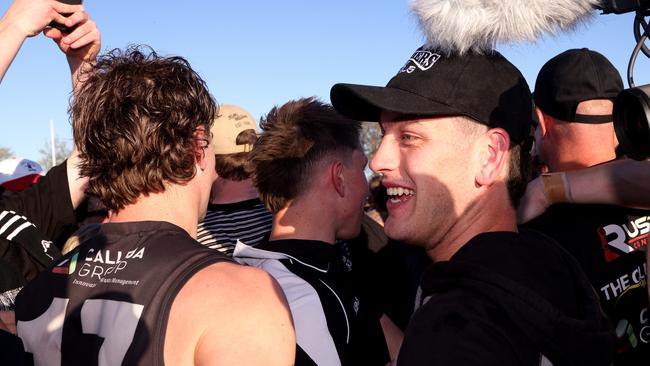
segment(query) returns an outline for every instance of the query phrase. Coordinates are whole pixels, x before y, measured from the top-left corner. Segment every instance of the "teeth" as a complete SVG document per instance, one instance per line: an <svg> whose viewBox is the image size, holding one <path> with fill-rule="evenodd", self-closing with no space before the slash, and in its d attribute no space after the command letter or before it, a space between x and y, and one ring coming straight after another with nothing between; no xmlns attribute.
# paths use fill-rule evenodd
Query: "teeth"
<svg viewBox="0 0 650 366"><path fill-rule="evenodd" d="M400 187L388 187L387 189L387 193L390 197L391 196L414 195L415 191L406 188Z"/></svg>

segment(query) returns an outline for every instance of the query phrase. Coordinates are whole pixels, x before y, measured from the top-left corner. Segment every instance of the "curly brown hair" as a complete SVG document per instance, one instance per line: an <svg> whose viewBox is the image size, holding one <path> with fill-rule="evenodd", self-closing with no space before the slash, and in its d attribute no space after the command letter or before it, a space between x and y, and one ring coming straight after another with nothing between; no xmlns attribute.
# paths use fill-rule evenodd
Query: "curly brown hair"
<svg viewBox="0 0 650 366"><path fill-rule="evenodd" d="M360 143L360 123L342 116L336 112L332 106L321 102L312 97L291 101L279 107L274 107L261 121L260 126L263 132L255 144L250 157L254 169L253 180L262 200L269 211L275 213L286 206L289 202L303 192L318 163L327 156L338 153L348 153L355 149L361 150Z"/></svg>
<svg viewBox="0 0 650 366"><path fill-rule="evenodd" d="M70 110L72 118L74 140L80 154L79 174L89 178L87 192L98 197L109 210L118 211L135 202L140 195L164 192L166 183L183 184L194 178L196 153L201 143L196 137L196 130L209 131L218 108L205 83L183 57L160 57L150 47L132 46L123 51L115 49L99 57L94 67L85 73L86 80L71 102Z"/></svg>

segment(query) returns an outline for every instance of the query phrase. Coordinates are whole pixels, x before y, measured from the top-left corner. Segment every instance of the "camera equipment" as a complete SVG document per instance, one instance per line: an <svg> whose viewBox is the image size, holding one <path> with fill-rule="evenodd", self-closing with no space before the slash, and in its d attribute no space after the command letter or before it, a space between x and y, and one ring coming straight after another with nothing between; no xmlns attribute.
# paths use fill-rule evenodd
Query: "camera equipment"
<svg viewBox="0 0 650 366"><path fill-rule="evenodd" d="M650 156L650 84L637 87L633 87L622 91L617 97L614 103L614 108L613 115L615 131L621 147L625 154L630 158L637 160L643 160Z"/></svg>
<svg viewBox="0 0 650 366"><path fill-rule="evenodd" d="M628 63L627 75L629 88L621 92L614 101L613 121L616 134L621 148L627 157L637 160L643 160L650 157L650 84L636 87L633 76L634 67L639 51L650 57L650 49L644 44L649 35L646 17L650 16L650 0L604 0L601 7L603 14L613 13L620 14L635 11L636 15L634 21L634 36L637 43Z"/></svg>
<svg viewBox="0 0 650 366"><path fill-rule="evenodd" d="M650 7L650 0L603 0L600 9L603 10L603 14L611 14L609 13L621 14L633 11L641 10L646 9Z"/></svg>

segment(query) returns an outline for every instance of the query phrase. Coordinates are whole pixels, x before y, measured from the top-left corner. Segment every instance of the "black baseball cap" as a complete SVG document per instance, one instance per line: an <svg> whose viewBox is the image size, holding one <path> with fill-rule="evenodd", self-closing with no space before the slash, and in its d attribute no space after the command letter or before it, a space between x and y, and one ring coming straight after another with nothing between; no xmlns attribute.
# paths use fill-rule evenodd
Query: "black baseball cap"
<svg viewBox="0 0 650 366"><path fill-rule="evenodd" d="M529 87L518 69L497 51L487 54L469 53L449 56L423 46L418 49L385 87L348 84L337 84L332 87L330 94L332 104L338 112L349 118L361 121L379 121L381 111L389 111L407 115L434 116L446 116L461 115L469 117L492 128L499 127L507 131L513 143L520 143L530 136L533 118L533 104Z"/></svg>
<svg viewBox="0 0 650 366"><path fill-rule="evenodd" d="M606 57L599 53L585 48L580 49L570 49L554 57L543 65L539 73L535 84L534 99L537 106L545 113L555 118L563 121L589 123L603 123L612 121L612 115L586 115L576 114L576 108L580 102L596 99L608 99L613 100L623 89L623 84L619 73Z"/></svg>

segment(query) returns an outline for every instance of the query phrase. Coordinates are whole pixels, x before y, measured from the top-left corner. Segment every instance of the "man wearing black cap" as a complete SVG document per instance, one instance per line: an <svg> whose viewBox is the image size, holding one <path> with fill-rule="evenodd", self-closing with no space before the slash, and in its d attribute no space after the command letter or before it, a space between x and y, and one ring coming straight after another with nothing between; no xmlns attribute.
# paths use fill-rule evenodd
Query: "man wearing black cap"
<svg viewBox="0 0 650 366"><path fill-rule="evenodd" d="M354 119L380 122L384 137L370 167L383 175L389 196L385 230L389 237L424 247L434 262L424 275L417 309L408 327L397 365L567 365L571 364L602 365L609 364L613 342L591 286L573 259L555 244L540 234L517 230L514 208L523 191L527 177L533 109L530 91L520 72L497 52L449 56L424 47L418 49L386 87L337 84L331 90L332 103L339 112Z"/></svg>
<svg viewBox="0 0 650 366"><path fill-rule="evenodd" d="M571 204L572 199L565 172L593 166L616 159L616 138L612 120L613 99L623 88L622 80L613 65L602 54L586 49L571 49L554 57L543 66L537 78L534 95L539 124L536 130L537 150L551 173L542 175L546 196L555 203L544 214L526 225L552 237L577 259L599 295L602 307L613 323L618 338L615 365L641 365L649 356L650 328L648 321L648 300L646 290L645 250L650 232L650 212L607 205L585 205Z"/></svg>

